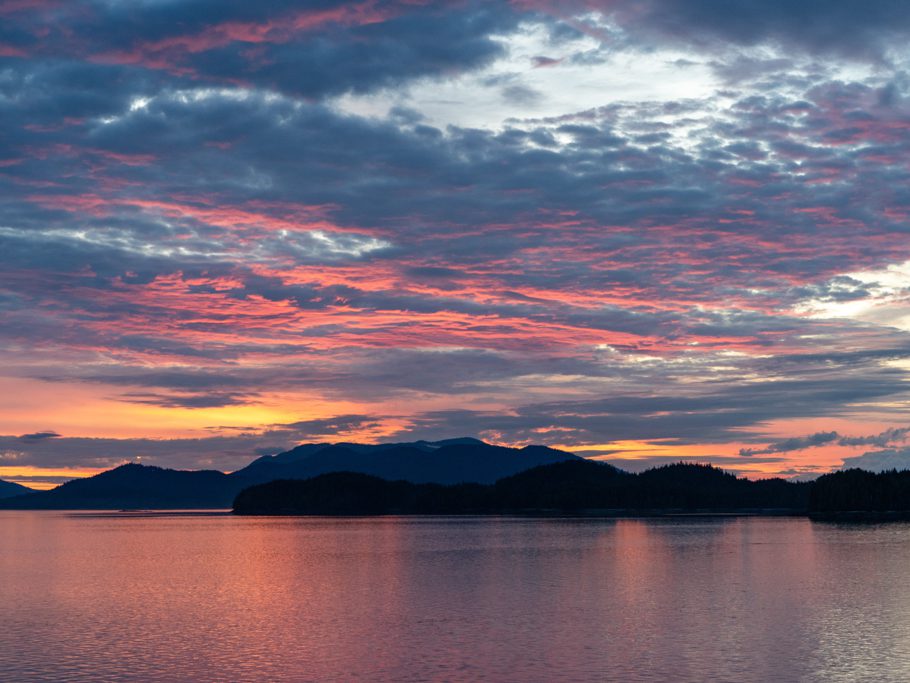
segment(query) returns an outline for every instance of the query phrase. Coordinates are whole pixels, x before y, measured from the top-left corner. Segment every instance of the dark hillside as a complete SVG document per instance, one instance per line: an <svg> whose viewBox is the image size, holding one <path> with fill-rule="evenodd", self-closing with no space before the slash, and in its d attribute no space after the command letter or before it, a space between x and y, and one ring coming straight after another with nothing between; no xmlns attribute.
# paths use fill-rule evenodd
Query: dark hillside
<svg viewBox="0 0 910 683"><path fill-rule="evenodd" d="M238 514L491 514L536 513L641 514L680 512L742 512L771 511L805 512L809 485L773 480L755 482L739 478L709 466L685 464L666 466L637 475L624 472L608 465L581 459L540 466L500 480L492 485L461 485L415 484L350 473L318 476L307 480L279 481L253 487L240 492L233 508Z"/></svg>
<svg viewBox="0 0 910 683"><path fill-rule="evenodd" d="M897 471L893 470L880 473L874 473L858 469L851 469L827 474L820 477L813 484L809 500L809 510L811 514L819 516L830 515L837 516L846 513L895 513L895 517L910 514L910 471Z"/></svg>

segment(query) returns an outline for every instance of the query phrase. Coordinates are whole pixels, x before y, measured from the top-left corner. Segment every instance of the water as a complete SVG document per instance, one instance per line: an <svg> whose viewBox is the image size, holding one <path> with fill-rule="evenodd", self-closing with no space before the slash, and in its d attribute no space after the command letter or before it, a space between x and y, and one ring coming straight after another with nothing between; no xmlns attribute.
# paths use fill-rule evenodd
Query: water
<svg viewBox="0 0 910 683"><path fill-rule="evenodd" d="M857 526L816 524L803 519L715 518L671 520L540 520L501 518L237 518L227 515L154 515L0 511L0 681L684 681L910 681L910 525Z"/></svg>

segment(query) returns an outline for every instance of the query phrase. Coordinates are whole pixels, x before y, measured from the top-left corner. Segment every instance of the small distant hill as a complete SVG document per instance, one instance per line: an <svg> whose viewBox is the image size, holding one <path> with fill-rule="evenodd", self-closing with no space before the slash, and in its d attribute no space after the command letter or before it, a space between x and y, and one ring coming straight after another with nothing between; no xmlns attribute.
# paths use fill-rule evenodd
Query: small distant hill
<svg viewBox="0 0 910 683"><path fill-rule="evenodd" d="M655 510L706 511L781 510L804 511L807 505L808 485L788 482L782 479L752 480L741 478L710 465L679 463L658 467L636 474L625 472L605 463L584 460L565 462L526 471L496 482L493 493L498 505L508 509L550 509L564 511L622 510L635 511Z"/></svg>
<svg viewBox="0 0 910 683"><path fill-rule="evenodd" d="M910 471L898 471L894 470L876 473L858 469L850 469L826 474L816 479L811 489L809 504L810 515L817 518L844 519L871 519L910 518Z"/></svg>
<svg viewBox="0 0 910 683"><path fill-rule="evenodd" d="M91 477L71 481L49 491L33 492L27 489L0 500L0 509L168 509L221 508L230 507L238 493L249 486L279 479L308 479L321 474L344 471L362 473L388 480L398 480L421 484L491 483L503 477L544 464L581 459L572 454L541 446L530 446L519 449L494 446L472 438L460 438L433 442L426 441L376 445L345 443L306 444L277 455L260 457L241 470L228 474L216 471L179 471L135 464L127 464Z"/></svg>
<svg viewBox="0 0 910 683"><path fill-rule="evenodd" d="M0 499L21 495L33 492L34 490L20 484L6 481L0 480Z"/></svg>
<svg viewBox="0 0 910 683"><path fill-rule="evenodd" d="M525 513L560 514L644 514L676 512L768 512L805 513L810 484L774 480L754 481L741 479L708 465L680 464L658 468L639 474L627 473L609 465L580 459L539 466L499 480L493 484L468 484L446 485L391 481L354 472L324 474L305 480L280 480L254 486L241 491L234 503L234 511L239 514L365 515L370 514L519 514Z"/></svg>
<svg viewBox="0 0 910 683"><path fill-rule="evenodd" d="M529 446L519 449L491 445L475 439L463 438L440 441L370 445L343 443L333 444L306 444L281 454L259 458L246 467L234 473L237 478L262 482L280 479L306 479L322 474L341 471L363 473L389 480L400 480L415 483L455 484L464 482L492 483L502 478L537 466L570 460L582 460L576 455L542 446Z"/></svg>
<svg viewBox="0 0 910 683"><path fill-rule="evenodd" d="M127 464L88 478L72 480L52 490L29 493L0 500L0 509L134 509L219 508L229 506L238 489L225 473L214 471L179 471L135 464Z"/></svg>

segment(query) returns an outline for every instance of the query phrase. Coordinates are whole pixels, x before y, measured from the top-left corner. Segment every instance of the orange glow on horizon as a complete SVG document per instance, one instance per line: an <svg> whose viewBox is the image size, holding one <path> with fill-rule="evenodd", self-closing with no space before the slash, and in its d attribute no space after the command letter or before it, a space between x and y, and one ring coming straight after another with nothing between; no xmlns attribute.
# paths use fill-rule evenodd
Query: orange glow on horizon
<svg viewBox="0 0 910 683"><path fill-rule="evenodd" d="M7 481L15 482L36 490L46 490L54 488L60 484L46 479L64 478L68 480L89 477L100 473L109 468L42 468L26 466L0 466L0 479Z"/></svg>

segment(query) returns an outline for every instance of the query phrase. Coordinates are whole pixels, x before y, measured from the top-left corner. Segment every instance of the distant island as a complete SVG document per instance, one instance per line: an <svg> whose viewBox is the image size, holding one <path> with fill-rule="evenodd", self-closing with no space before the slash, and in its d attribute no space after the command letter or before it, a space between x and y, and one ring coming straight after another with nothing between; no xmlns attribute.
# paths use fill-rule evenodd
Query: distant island
<svg viewBox="0 0 910 683"><path fill-rule="evenodd" d="M536 467L487 485L466 483L457 485L415 484L404 481L390 481L359 473L345 472L326 474L305 480L280 480L253 486L239 493L234 503L234 512L240 514L338 515L417 514L582 514L596 515L655 514L686 512L788 514L806 513L810 483L789 483L781 479L753 481L736 477L712 466L682 463L660 467L637 474L625 472L608 464L579 459Z"/></svg>
<svg viewBox="0 0 910 683"><path fill-rule="evenodd" d="M810 488L809 513L812 518L837 521L881 521L895 519L910 519L910 471L899 471L893 470L875 473L859 469L851 469L827 474L816 480Z"/></svg>
<svg viewBox="0 0 910 683"><path fill-rule="evenodd" d="M541 445L509 449L469 438L444 440L372 445L345 443L305 444L276 455L260 457L236 472L174 470L128 463L89 478L73 480L48 491L34 491L13 483L0 482L0 509L232 509L236 514L304 515L449 514L559 514L582 515L741 514L809 515L814 519L910 519L910 472L874 473L853 469L824 475L813 482L794 482L776 478L753 481L735 476L713 466L685 463L661 466L636 474Z"/></svg>
<svg viewBox="0 0 910 683"><path fill-rule="evenodd" d="M348 472L326 474L305 480L279 480L251 487L239 493L232 508L236 514L258 515L555 514L614 516L643 516L685 514L727 514L806 515L815 520L840 521L876 521L910 519L910 471L871 472L855 469L826 474L811 482L789 482L778 478L753 481L737 477L709 465L679 463L650 469L639 474L628 473L604 463L581 460L572 460L533 468L488 485L472 484L442 485L389 481L363 474Z"/></svg>

